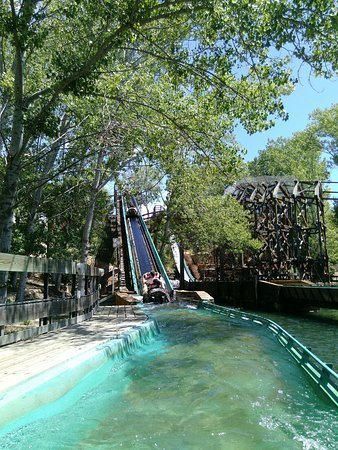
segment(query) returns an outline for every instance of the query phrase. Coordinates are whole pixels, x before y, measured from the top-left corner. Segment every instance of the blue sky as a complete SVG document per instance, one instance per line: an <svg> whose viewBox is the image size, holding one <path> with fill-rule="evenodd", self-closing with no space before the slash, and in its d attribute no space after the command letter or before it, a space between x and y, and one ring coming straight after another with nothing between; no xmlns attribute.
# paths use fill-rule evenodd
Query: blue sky
<svg viewBox="0 0 338 450"><path fill-rule="evenodd" d="M286 97L284 101L285 108L289 115L288 121L277 120L275 126L267 131L248 135L242 127L238 127L236 134L238 141L248 150L245 160L251 160L257 155L259 150L264 148L269 139L274 139L280 136L289 137L296 131L304 129L309 121L308 117L311 112L318 108L323 109L329 107L334 103L338 102L338 82L333 80L326 80L322 78L312 78L310 82L305 74L303 74L293 93ZM331 171L331 181L338 181L338 168Z"/></svg>

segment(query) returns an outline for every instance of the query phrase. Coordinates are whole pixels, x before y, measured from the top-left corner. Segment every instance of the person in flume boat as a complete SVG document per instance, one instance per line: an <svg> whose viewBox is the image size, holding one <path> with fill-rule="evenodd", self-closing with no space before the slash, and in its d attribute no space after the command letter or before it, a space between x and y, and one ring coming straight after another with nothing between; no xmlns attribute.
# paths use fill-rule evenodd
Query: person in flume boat
<svg viewBox="0 0 338 450"><path fill-rule="evenodd" d="M151 289L156 288L164 288L164 286L163 281L161 276L158 272L152 271L145 273L142 278L142 283L143 289L142 291L143 295L148 293Z"/></svg>

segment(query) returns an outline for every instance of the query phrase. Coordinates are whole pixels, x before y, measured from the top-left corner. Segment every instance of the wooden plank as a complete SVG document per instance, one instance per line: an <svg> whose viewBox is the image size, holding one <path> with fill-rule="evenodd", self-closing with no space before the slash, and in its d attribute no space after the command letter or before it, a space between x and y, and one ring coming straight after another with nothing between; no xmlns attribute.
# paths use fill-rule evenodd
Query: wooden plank
<svg viewBox="0 0 338 450"><path fill-rule="evenodd" d="M75 262L68 260L56 260L48 258L29 257L21 255L16 255L4 253L0 253L0 271L19 272L46 273L62 273L69 274L76 273L77 268L77 264Z"/></svg>
<svg viewBox="0 0 338 450"><path fill-rule="evenodd" d="M11 272L20 272L43 273L81 274L92 276L101 276L104 274L104 270L99 268L79 263L69 260L59 260L48 258L30 257L22 255L16 255L5 253L0 253L0 271Z"/></svg>
<svg viewBox="0 0 338 450"><path fill-rule="evenodd" d="M83 297L79 299L74 298L66 299L60 299L36 301L32 301L16 303L0 304L0 325L6 325L24 322L25 321L38 319L44 317L55 317L69 314L78 311L83 311L90 308L99 298L99 292L94 293Z"/></svg>

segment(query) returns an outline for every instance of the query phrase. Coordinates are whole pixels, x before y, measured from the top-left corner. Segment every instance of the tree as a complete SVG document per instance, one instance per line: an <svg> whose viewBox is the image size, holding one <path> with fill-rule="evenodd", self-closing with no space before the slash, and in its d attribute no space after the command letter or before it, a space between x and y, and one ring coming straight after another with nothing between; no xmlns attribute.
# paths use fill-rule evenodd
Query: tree
<svg viewBox="0 0 338 450"><path fill-rule="evenodd" d="M136 71L139 57L149 55L156 58L159 77L162 71L169 73L180 84L184 79L201 91L207 91L211 85L215 87L215 100L231 118L239 118L250 131L266 127L270 122L270 114L284 113L279 97L288 88L290 81L286 59L270 57L269 48L274 47L278 50L290 43L290 53L312 64L316 71L330 74L330 63L335 63L334 14L334 2L303 1L300 5L288 0L271 2L267 5L261 2L226 2L219 0L197 0L193 2L145 0L138 2L131 0L92 1L28 0L6 0L0 7L1 29L2 113L6 115L10 133L6 143L8 157L0 200L0 251L10 251L15 198L23 163L22 158L34 137L42 132L53 134L53 120L55 108L63 101L62 97L70 92L80 96L95 90L97 80L107 68L116 77L115 67L126 58Z"/></svg>
<svg viewBox="0 0 338 450"><path fill-rule="evenodd" d="M182 164L181 168L172 173L167 186L168 194L167 205L170 224L170 232L178 241L183 243L186 248L190 248L196 251L210 251L220 246L225 246L235 253L240 252L246 248L259 248L259 243L252 238L249 227L248 215L237 201L230 196L224 196L224 185L232 181L231 177L221 173L213 166L207 163L202 165L187 162Z"/></svg>
<svg viewBox="0 0 338 450"><path fill-rule="evenodd" d="M334 210L330 207L326 207L326 224L327 248L330 266L331 266L331 269L338 264L338 217Z"/></svg>
<svg viewBox="0 0 338 450"><path fill-rule="evenodd" d="M327 163L323 158L322 152L323 150L321 143L317 136L313 132L311 128L300 132L294 133L291 138L279 138L269 141L265 149L259 152L258 156L248 163L249 172L251 176L259 176L263 175L278 176L292 176L296 179L303 180L309 180L326 179L328 175Z"/></svg>
<svg viewBox="0 0 338 450"><path fill-rule="evenodd" d="M312 120L309 127L320 141L322 147L322 151L331 157L332 164L338 165L338 102L329 108L324 110L317 109L310 116Z"/></svg>
<svg viewBox="0 0 338 450"><path fill-rule="evenodd" d="M121 191L129 194L135 197L139 206L143 205L149 214L149 204L162 200L162 192L164 183L165 175L158 164L154 164L145 158L141 163L137 158L125 173L121 173L121 178L118 184Z"/></svg>
<svg viewBox="0 0 338 450"><path fill-rule="evenodd" d="M325 180L328 176L328 168L327 155L329 155L334 163L338 153L338 129L337 125L338 117L338 103L325 110L315 110L310 116L310 124L302 131L294 133L290 138L279 138L269 141L265 149L260 151L258 157L254 158L248 165L250 175L255 176L266 175L281 176L286 175L293 176L300 180Z"/></svg>

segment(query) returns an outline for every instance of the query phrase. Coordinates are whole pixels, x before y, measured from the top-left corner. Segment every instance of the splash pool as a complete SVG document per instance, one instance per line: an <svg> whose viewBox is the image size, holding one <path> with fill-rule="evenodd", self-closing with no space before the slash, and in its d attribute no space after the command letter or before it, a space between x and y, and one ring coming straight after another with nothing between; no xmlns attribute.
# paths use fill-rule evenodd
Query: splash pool
<svg viewBox="0 0 338 450"><path fill-rule="evenodd" d="M161 332L157 337L126 358L114 358L88 375L63 397L4 427L0 433L0 448L27 449L96 448L151 449L332 449L337 447L337 413L333 407L315 394L304 374L284 349L267 333L248 324L238 323L205 311L193 311L172 306L149 309L149 314L156 318Z"/></svg>

